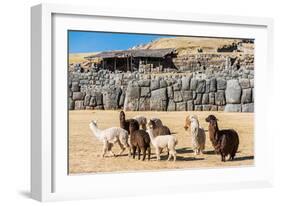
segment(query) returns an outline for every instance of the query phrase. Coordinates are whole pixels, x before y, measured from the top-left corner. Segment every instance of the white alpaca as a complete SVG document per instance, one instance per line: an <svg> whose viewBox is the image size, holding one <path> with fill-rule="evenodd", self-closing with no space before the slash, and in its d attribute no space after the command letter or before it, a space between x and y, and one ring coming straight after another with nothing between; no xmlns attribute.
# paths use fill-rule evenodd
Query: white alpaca
<svg viewBox="0 0 281 206"><path fill-rule="evenodd" d="M201 153L199 152L203 153L203 151L205 148L206 137L204 129L200 127L199 122L197 116L193 115L192 115L189 117L191 129L192 140L192 144L194 152L195 155L197 155Z"/></svg>
<svg viewBox="0 0 281 206"><path fill-rule="evenodd" d="M168 162L170 160L173 155L174 162L176 159L176 152L175 147L177 143L177 141L175 137L171 135L167 135L153 136L153 129L151 128L150 127L147 131L150 137L152 145L155 147L157 158L157 160L160 160L160 151L164 148L168 148L169 152Z"/></svg>
<svg viewBox="0 0 281 206"><path fill-rule="evenodd" d="M136 115L133 119L137 120L141 129L146 130L147 118L143 116L139 115L137 117Z"/></svg>
<svg viewBox="0 0 281 206"><path fill-rule="evenodd" d="M114 157L115 155L112 150L113 145L116 143L118 143L121 149L120 153L118 154L120 155L124 152L125 148L128 148L129 152L129 156L131 155L130 146L129 148L128 139L128 133L127 131L123 129L118 127L114 127L103 130L99 129L97 125L97 121L91 121L91 123L89 125L90 128L93 133L97 139L103 142L103 146L102 157L104 157L107 151L111 153Z"/></svg>

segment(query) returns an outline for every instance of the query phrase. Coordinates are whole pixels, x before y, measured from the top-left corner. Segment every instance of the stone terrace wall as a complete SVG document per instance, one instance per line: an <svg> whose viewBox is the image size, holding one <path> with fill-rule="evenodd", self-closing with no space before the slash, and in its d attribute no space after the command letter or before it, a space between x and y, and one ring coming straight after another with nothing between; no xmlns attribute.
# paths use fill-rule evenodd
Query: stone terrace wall
<svg viewBox="0 0 281 206"><path fill-rule="evenodd" d="M243 69L238 71L224 70L214 75L212 72L205 74L177 74L157 76L134 73L111 73L105 70L97 72L79 73L73 72L69 73L69 110L98 109L120 109L138 111L150 110L163 111L216 111L239 112L254 112L254 70Z"/></svg>

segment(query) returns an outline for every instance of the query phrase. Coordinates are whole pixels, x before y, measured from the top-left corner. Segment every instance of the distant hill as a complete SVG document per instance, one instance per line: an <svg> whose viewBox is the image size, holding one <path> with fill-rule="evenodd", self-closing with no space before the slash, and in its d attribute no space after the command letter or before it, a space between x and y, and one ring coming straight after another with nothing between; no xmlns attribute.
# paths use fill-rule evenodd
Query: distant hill
<svg viewBox="0 0 281 206"><path fill-rule="evenodd" d="M162 38L149 43L148 44L136 46L131 49L152 49L171 48L175 48L179 52L178 55L185 55L191 53L198 53L198 50L202 50L203 53L216 53L218 48L220 48L226 45L230 45L233 43L237 43L241 41L242 40L236 39L230 39L216 38L184 37L177 37L173 38Z"/></svg>

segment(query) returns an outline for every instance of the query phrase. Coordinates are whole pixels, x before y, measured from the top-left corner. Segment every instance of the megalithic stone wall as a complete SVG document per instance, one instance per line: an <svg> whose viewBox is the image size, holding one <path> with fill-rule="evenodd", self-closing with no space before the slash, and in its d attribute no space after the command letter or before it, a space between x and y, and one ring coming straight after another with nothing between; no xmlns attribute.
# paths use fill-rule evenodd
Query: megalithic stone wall
<svg viewBox="0 0 281 206"><path fill-rule="evenodd" d="M151 75L143 75L136 73L111 73L104 71L79 74L71 74L69 82L69 110L94 109L103 109L107 110L116 109L123 109L129 111L144 111L148 110L161 111L215 111L238 112L254 112L254 84L253 73L250 78L243 73L243 75L233 77L229 76L218 76L178 75L178 74L152 78Z"/></svg>

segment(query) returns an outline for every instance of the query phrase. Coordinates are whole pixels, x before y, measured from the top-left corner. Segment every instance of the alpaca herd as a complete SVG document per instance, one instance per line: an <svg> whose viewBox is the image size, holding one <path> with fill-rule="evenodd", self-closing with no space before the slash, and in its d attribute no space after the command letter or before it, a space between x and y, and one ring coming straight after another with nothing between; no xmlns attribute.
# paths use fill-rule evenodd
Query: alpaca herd
<svg viewBox="0 0 281 206"><path fill-rule="evenodd" d="M173 135L168 127L164 125L160 119L156 118L151 118L148 122L146 117L140 115L130 119L126 119L125 111L121 111L119 115L120 127L114 127L103 130L99 129L96 121L91 121L89 127L96 138L103 143L102 156L103 158L108 151L112 156L116 156L112 150L113 146L117 143L121 149L119 155L121 155L127 147L129 157L135 158L137 151L138 158L140 161L142 153L142 160L146 160L146 154L149 161L151 157L151 149L150 144L154 147L157 161L160 161L160 155L163 151L163 149L167 149L168 157L167 162L172 158L175 162L177 158L176 149L178 142L177 138ZM208 128L209 138L215 153L221 155L221 161L225 163L225 159L229 154L229 160L234 160L239 144L239 138L238 134L235 130L231 129L220 130L218 126L218 120L214 115L210 115L204 120L209 124ZM204 152L206 141L206 137L205 130L200 126L197 115L188 115L185 120L184 129L187 130L190 128L192 147L194 155L204 154Z"/></svg>

